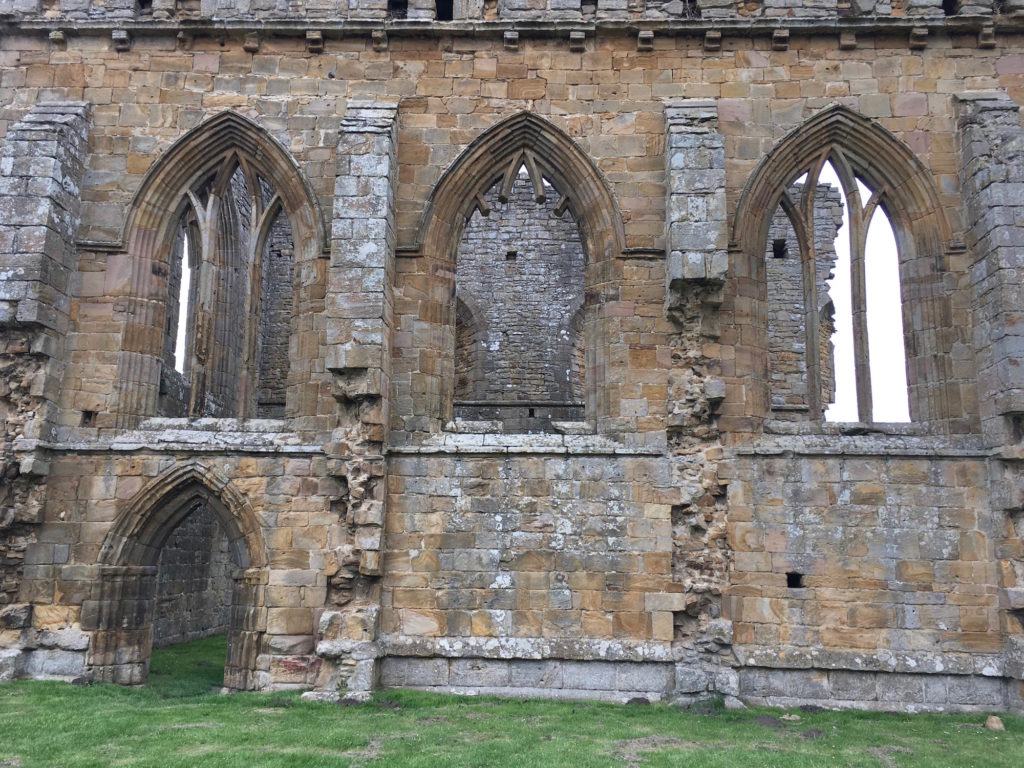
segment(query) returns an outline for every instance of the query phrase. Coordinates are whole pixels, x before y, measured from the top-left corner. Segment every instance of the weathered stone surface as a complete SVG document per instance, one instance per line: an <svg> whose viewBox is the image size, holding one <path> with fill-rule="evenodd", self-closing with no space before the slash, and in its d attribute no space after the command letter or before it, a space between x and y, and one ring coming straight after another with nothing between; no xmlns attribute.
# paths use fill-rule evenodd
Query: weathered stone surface
<svg viewBox="0 0 1024 768"><path fill-rule="evenodd" d="M460 3L438 38L434 3L416 0L383 37L384 0L204 4L18 0L0 21L0 407L0 676L81 675L132 685L145 680L149 644L227 630L226 689L303 688L362 698L377 685L522 695L687 701L714 694L756 702L921 710L1019 708L1024 664L1024 482L1021 470L1021 159L1024 59L1010 21L988 34L970 4L949 27L939 5L820 0ZM827 403L841 370L831 364L827 307L839 294L831 250L854 229L833 195L816 195L813 211L779 213L779 194L801 197L801 180L826 158L865 184L897 231L896 278L904 328L888 334L905 348L911 425L826 423L810 407L811 392ZM859 354L863 385L876 335ZM787 240L790 259L775 258L774 240ZM224 22L233 32L223 40L205 31Z"/></svg>

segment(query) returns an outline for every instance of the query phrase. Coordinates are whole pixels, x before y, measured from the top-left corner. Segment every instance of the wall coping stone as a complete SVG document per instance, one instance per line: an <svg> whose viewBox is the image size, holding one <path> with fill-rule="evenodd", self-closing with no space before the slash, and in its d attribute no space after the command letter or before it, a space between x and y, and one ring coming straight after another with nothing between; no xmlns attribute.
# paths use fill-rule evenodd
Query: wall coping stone
<svg viewBox="0 0 1024 768"><path fill-rule="evenodd" d="M738 456L766 456L784 454L823 456L864 455L952 458L986 458L998 455L998 452L985 448L980 436L909 435L879 434L847 435L829 433L808 435L765 436L752 443L733 447L733 453Z"/></svg>
<svg viewBox="0 0 1024 768"><path fill-rule="evenodd" d="M665 453L662 447L629 446L606 437L596 435L509 433L443 433L432 435L423 443L415 445L398 445L389 447L388 454L504 454L661 456Z"/></svg>
<svg viewBox="0 0 1024 768"><path fill-rule="evenodd" d="M740 667L760 667L784 669L830 669L860 671L930 674L937 673L999 677L1005 676L1005 661L1000 654L949 652L904 652L881 649L872 651L836 650L790 646L778 646L769 648L734 646L733 650Z"/></svg>
<svg viewBox="0 0 1024 768"><path fill-rule="evenodd" d="M509 659L561 659L594 661L671 662L683 659L688 651L682 648L673 648L670 642L665 643L623 640L538 638L528 637L419 637L400 635L384 635L381 640L384 655L425 657Z"/></svg>

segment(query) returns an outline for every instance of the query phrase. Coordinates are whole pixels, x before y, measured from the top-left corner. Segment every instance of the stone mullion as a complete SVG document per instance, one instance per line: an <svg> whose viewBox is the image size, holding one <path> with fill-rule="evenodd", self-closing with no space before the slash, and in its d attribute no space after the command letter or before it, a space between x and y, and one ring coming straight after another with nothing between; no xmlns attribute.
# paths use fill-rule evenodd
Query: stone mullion
<svg viewBox="0 0 1024 768"><path fill-rule="evenodd" d="M801 242L800 253L802 273L804 309L805 360L807 375L807 402L810 415L814 419L819 419L823 416L821 363L820 356L820 324L818 314L818 298L816 269L817 255L814 234L814 221L809 224L801 217L799 229ZM813 212L814 186L810 191L811 208Z"/></svg>
<svg viewBox="0 0 1024 768"><path fill-rule="evenodd" d="M851 295L853 338L858 420L867 423L872 421L872 399L870 373L870 360L867 330L867 298L865 256L865 245L866 233L858 194L844 190L849 221L849 238L851 267Z"/></svg>
<svg viewBox="0 0 1024 768"><path fill-rule="evenodd" d="M260 329L259 322L262 309L263 258L266 251L267 234L272 223L264 214L258 179L246 163L242 164L250 199L250 210L249 235L245 260L248 278L248 289L245 296L243 309L244 329L240 375L239 416L244 417L256 416L259 385L259 344Z"/></svg>
<svg viewBox="0 0 1024 768"><path fill-rule="evenodd" d="M190 400L188 413L191 418L204 415L206 395L212 368L213 340L217 278L219 271L216 263L217 253L217 233L215 222L219 221L219 198L211 194L205 208L199 206L198 200L193 199L193 206L197 213L200 235L200 251L197 266L192 278L196 283L196 301L193 316L190 320L193 329L192 362L190 377Z"/></svg>

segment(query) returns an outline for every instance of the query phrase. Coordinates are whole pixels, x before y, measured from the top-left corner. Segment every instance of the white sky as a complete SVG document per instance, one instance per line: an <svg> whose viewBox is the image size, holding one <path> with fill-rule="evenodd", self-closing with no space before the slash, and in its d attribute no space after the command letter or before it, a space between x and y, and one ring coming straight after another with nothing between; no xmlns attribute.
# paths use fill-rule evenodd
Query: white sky
<svg viewBox="0 0 1024 768"><path fill-rule="evenodd" d="M181 280L179 294L177 335L175 346L175 369L180 373L184 374L185 364L185 345L187 330L190 291L191 273L188 244L188 237L183 237Z"/></svg>
<svg viewBox="0 0 1024 768"><path fill-rule="evenodd" d="M874 422L909 422L904 340L896 242L890 223L881 208L877 208L869 226L865 252L868 340ZM843 196L843 223L835 242L838 258L833 279L827 283L835 309L836 331L833 336L836 383L835 401L825 412L826 422L854 422L858 420L854 368L849 227L845 196ZM841 185L833 166L828 162L822 170L819 181L841 189ZM858 181L863 204L869 199L871 192Z"/></svg>

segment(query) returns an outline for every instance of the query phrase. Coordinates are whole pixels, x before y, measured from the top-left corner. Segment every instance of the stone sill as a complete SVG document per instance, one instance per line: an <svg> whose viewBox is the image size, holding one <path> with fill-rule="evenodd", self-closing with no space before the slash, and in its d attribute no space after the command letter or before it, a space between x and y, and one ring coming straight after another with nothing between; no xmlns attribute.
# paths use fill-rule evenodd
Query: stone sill
<svg viewBox="0 0 1024 768"><path fill-rule="evenodd" d="M79 452L155 450L159 451L178 450L200 452L223 452L297 454L324 454L322 445L305 443L290 429L286 420L268 419L220 419L152 418L143 422L138 428L108 435L86 428L69 429L67 438L59 442L36 442L35 447L57 452Z"/></svg>
<svg viewBox="0 0 1024 768"><path fill-rule="evenodd" d="M970 435L953 436L930 434L920 425L907 424L887 425L819 424L796 424L792 422L780 422L789 428L795 425L798 429L776 432L771 431L769 421L766 425L766 433L750 443L736 446L733 453L738 456L768 456L789 454L807 456L877 455L966 458L987 458L993 455L993 451L985 447L980 436ZM860 433L854 428L865 428L872 431Z"/></svg>
<svg viewBox="0 0 1024 768"><path fill-rule="evenodd" d="M791 670L802 669L820 669L877 672L928 674L979 675L987 677L1005 677L1004 660L1000 654L971 653L950 651L922 652L907 652L884 650L866 651L835 650L790 646L780 646L769 648L736 645L733 649L740 666Z"/></svg>
<svg viewBox="0 0 1024 768"><path fill-rule="evenodd" d="M610 455L633 456L659 456L664 454L664 448L655 446L647 447L629 446L606 437L589 434L543 434L490 432L474 433L448 432L429 436L423 443L406 445L393 445L388 448L388 454L406 454L423 455L446 454L476 455L499 454L528 455Z"/></svg>
<svg viewBox="0 0 1024 768"><path fill-rule="evenodd" d="M545 659L558 659L592 661L673 662L683 651L676 653L669 642L625 640L565 639L526 637L521 638L441 637L422 637L399 635L387 635L380 638L384 656L398 656L540 660Z"/></svg>
<svg viewBox="0 0 1024 768"><path fill-rule="evenodd" d="M230 33L261 32L267 35L302 36L309 30L319 30L328 38L368 36L372 31L385 30L391 37L445 37L499 38L507 31L516 31L525 37L562 37L573 31L584 31L589 37L603 33L632 33L647 29L666 36L702 35L709 31L721 31L723 35L770 36L776 29L786 29L797 34L880 33L908 32L914 28L961 33L977 33L983 26L994 25L996 33L1024 31L1024 15L978 15L893 18L889 16L784 18L776 17L738 18L602 20L596 21L570 20L485 20L441 22L425 20L317 19L297 18L208 19L168 21L118 19L100 20L58 20L0 19L0 32L63 31L81 35L108 34L115 30L126 30L139 37L176 34L180 31L194 35Z"/></svg>

